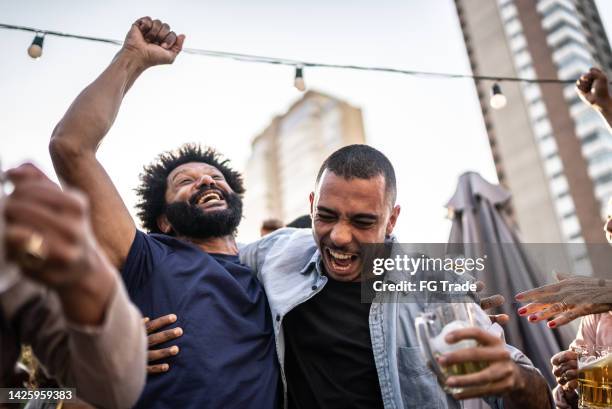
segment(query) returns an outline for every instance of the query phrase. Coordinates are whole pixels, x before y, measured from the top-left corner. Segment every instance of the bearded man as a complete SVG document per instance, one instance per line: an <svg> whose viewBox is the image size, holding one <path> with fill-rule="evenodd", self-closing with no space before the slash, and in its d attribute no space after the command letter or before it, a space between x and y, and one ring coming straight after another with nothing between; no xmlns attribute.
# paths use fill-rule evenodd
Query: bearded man
<svg viewBox="0 0 612 409"><path fill-rule="evenodd" d="M145 316L156 317L175 312L176 327L150 337L149 344L161 344L162 349L149 352L149 362L169 357L167 363L152 367L153 371L172 371L172 376L149 375L145 389L136 408L276 408L278 399L279 377L272 323L267 300L262 287L251 270L239 262L234 234L241 218L243 185L241 177L212 149L205 150L195 145L187 145L176 151L163 154L145 170L138 192L141 200L138 206L142 224L151 234L139 231L110 179L96 157L96 149L112 125L126 92L142 72L151 66L172 63L181 50L185 36L175 34L166 23L145 17L133 24L120 51L105 71L79 95L54 131L50 146L54 166L64 184L81 189L89 197L95 235L112 263L120 270L131 298ZM184 327L185 331L177 346L162 342L182 333Z"/></svg>

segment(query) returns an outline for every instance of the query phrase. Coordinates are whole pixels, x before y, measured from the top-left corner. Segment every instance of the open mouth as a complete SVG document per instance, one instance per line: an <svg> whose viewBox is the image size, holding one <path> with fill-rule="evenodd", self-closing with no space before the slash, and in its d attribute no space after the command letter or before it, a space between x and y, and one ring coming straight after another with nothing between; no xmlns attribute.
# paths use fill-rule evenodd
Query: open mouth
<svg viewBox="0 0 612 409"><path fill-rule="evenodd" d="M339 251L330 249L329 247L325 247L325 252L333 270L341 273L350 271L357 263L358 258L359 258L358 254Z"/></svg>
<svg viewBox="0 0 612 409"><path fill-rule="evenodd" d="M195 200L192 200L192 203L196 205L213 205L222 204L224 201L223 196L220 192L216 191L208 190L196 197Z"/></svg>

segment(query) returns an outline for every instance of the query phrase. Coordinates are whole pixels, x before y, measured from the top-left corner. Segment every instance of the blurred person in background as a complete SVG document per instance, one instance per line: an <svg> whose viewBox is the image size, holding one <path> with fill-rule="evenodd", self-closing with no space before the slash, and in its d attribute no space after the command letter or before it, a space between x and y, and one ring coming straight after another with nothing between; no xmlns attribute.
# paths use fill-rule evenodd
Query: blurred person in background
<svg viewBox="0 0 612 409"><path fill-rule="evenodd" d="M283 223L280 219L270 218L272 219L268 219L264 220L260 229L260 236L262 237L275 231L283 227L284 227Z"/></svg>
<svg viewBox="0 0 612 409"><path fill-rule="evenodd" d="M312 220L310 215L306 214L298 217L286 225L286 227L299 228L312 228Z"/></svg>

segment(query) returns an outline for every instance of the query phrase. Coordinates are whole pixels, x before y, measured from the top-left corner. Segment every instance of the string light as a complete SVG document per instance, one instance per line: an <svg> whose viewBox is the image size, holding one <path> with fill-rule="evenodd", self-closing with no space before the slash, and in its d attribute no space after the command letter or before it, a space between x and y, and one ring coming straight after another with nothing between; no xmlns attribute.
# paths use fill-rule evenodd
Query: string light
<svg viewBox="0 0 612 409"><path fill-rule="evenodd" d="M491 90L491 94L490 103L491 107L497 110L505 107L507 103L507 99L503 93L502 93L500 85L498 83L494 83Z"/></svg>
<svg viewBox="0 0 612 409"><path fill-rule="evenodd" d="M471 79L475 81L485 81L508 82L566 84L573 84L576 80L562 80L550 78L539 79L533 78L491 76L435 72L399 69L387 67L333 64L303 61L283 58L271 57L192 48L184 48L183 53L229 59L247 62L272 64L296 67L296 75L297 73L297 67L311 67L381 72L400 74L422 77L455 79L460 78ZM74 34L14 25L0 23L0 28L38 33L42 35L63 37L98 42L107 43L120 46L124 43L118 40Z"/></svg>
<svg viewBox="0 0 612 409"><path fill-rule="evenodd" d="M31 58L36 59L40 58L42 56L44 39L44 33L36 33L35 37L27 51L28 54Z"/></svg>
<svg viewBox="0 0 612 409"><path fill-rule="evenodd" d="M303 74L303 67L301 66L296 66L294 84L295 88L302 92L304 92L306 88L304 79Z"/></svg>

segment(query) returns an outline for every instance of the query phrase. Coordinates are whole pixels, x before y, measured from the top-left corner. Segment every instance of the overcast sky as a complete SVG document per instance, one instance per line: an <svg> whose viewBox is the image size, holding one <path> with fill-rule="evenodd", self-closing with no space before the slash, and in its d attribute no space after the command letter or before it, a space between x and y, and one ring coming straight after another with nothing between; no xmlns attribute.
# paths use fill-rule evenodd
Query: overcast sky
<svg viewBox="0 0 612 409"><path fill-rule="evenodd" d="M168 22L176 31L188 35L184 46L332 63L374 65L419 70L469 73L469 66L452 0L363 1L359 0L313 1L274 0L244 1L107 1L103 2L0 0L0 22L122 40L133 21L145 14ZM405 242L445 242L451 227L443 207L454 191L459 174L474 169L493 182L496 178L473 83L468 80L421 79L401 75L316 69L305 70L306 86L342 98L362 109L368 142L388 155L396 167L399 188L398 203L403 207L396 233ZM192 140L213 146L228 156L238 169L243 169L249 154L250 141L276 115L284 112L301 94L292 87L294 71L288 67L244 63L182 54L172 66L156 67L145 73L131 90L112 129L100 148L99 157L131 210L136 199L133 193L141 168L161 152ZM25 52L34 37L29 33L1 30L3 51L0 66L0 156L5 166L13 166L30 159L51 175L53 171L46 146L53 128L77 94L105 68L118 48L110 45L53 37L45 39L43 58L32 61ZM608 32L612 29L612 1L598 0L598 5Z"/></svg>

